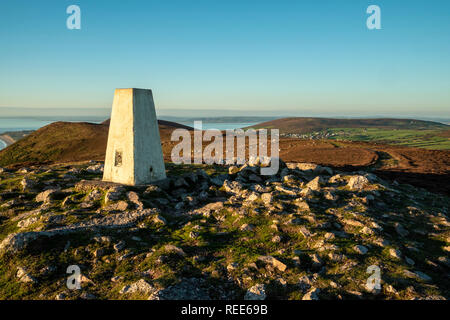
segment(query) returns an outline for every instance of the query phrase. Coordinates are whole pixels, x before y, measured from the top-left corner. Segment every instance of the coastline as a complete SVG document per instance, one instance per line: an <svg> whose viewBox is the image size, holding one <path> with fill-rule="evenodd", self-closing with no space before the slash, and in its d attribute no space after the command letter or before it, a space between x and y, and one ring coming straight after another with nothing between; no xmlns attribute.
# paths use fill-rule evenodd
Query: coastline
<svg viewBox="0 0 450 320"><path fill-rule="evenodd" d="M7 147L15 142L15 140L11 137L8 135L0 135L0 150L1 150Z"/></svg>
<svg viewBox="0 0 450 320"><path fill-rule="evenodd" d="M0 150L1 150L7 147L7 143L0 138Z"/></svg>

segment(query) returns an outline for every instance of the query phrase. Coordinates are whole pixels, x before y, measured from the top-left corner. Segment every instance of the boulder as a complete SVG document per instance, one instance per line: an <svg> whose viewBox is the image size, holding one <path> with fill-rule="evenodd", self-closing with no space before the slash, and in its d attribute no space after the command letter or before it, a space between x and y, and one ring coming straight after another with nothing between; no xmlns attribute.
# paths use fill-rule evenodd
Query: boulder
<svg viewBox="0 0 450 320"><path fill-rule="evenodd" d="M27 283L33 283L31 284L37 283L36 279L34 278L25 271L26 270L21 267L18 267L17 270L16 276L19 280L20 282Z"/></svg>
<svg viewBox="0 0 450 320"><path fill-rule="evenodd" d="M141 279L136 282L132 283L131 285L127 285L122 288L119 293L122 294L140 293L143 294L150 294L156 290L155 288L143 279Z"/></svg>
<svg viewBox="0 0 450 320"><path fill-rule="evenodd" d="M36 196L35 201L38 202L48 203L55 199L59 198L59 197L64 194L58 189L49 189L40 193Z"/></svg>
<svg viewBox="0 0 450 320"><path fill-rule="evenodd" d="M244 297L244 300L262 300L266 299L266 289L264 284L258 284L248 289Z"/></svg>
<svg viewBox="0 0 450 320"><path fill-rule="evenodd" d="M272 265L272 266L276 268L280 271L285 271L287 267L286 265L277 259L272 256L261 256L257 259L260 261L266 264Z"/></svg>
<svg viewBox="0 0 450 320"><path fill-rule="evenodd" d="M86 171L90 173L98 174L103 173L104 167L104 165L100 163L98 164L92 165L87 168Z"/></svg>
<svg viewBox="0 0 450 320"><path fill-rule="evenodd" d="M318 176L312 180L309 182L308 182L306 186L312 190L316 191L319 190L320 190L321 186L325 183L324 179L320 176Z"/></svg>
<svg viewBox="0 0 450 320"><path fill-rule="evenodd" d="M319 298L318 294L320 293L320 289L313 287L303 296L302 300L319 300Z"/></svg>
<svg viewBox="0 0 450 320"><path fill-rule="evenodd" d="M365 177L360 175L355 175L350 178L347 185L351 190L360 190L362 189L369 184L369 180Z"/></svg>
<svg viewBox="0 0 450 320"><path fill-rule="evenodd" d="M271 203L272 203L273 197L271 193L263 193L261 196L261 200L263 201L265 205L267 205Z"/></svg>
<svg viewBox="0 0 450 320"><path fill-rule="evenodd" d="M363 255L367 253L368 251L368 249L364 246L360 245L356 245L354 248L354 250L358 253Z"/></svg>
<svg viewBox="0 0 450 320"><path fill-rule="evenodd" d="M21 183L22 189L25 193L27 191L31 191L36 187L37 183L35 180L25 177L21 180Z"/></svg>

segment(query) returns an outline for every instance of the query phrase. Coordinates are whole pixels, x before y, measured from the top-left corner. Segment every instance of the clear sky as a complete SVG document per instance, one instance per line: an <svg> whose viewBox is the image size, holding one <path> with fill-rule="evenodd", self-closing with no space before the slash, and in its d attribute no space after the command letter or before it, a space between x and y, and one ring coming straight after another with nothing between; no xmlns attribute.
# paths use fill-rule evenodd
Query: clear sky
<svg viewBox="0 0 450 320"><path fill-rule="evenodd" d="M111 106L114 88L123 87L152 88L158 109L222 109L243 110L276 114L285 110L297 113L366 115L378 114L450 116L450 1L420 0L331 0L279 1L251 0L154 0L138 1L64 0L46 1L13 0L0 2L0 107L36 107L105 108ZM382 30L368 30L366 26L366 9L371 3L381 7ZM71 3L81 7L81 30L67 30L66 25L66 9Z"/></svg>

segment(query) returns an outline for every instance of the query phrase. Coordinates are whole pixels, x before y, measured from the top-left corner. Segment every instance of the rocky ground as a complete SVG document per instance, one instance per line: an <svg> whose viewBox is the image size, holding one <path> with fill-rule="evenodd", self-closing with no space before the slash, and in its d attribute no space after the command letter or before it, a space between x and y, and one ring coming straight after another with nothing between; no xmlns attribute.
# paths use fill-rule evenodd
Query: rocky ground
<svg viewBox="0 0 450 320"><path fill-rule="evenodd" d="M102 174L102 163L92 162L31 167L12 170L0 169L0 299L311 299L448 299L450 295L450 247L449 198L407 185L386 182L369 172L339 172L318 165L289 163L282 166L277 176L260 176L258 166L233 167L200 165L194 166L167 164L169 179L144 187L128 187L100 182ZM80 290L69 290L66 285L69 265L78 265L82 273ZM371 290L366 286L369 266L379 267L381 277L381 290Z"/></svg>

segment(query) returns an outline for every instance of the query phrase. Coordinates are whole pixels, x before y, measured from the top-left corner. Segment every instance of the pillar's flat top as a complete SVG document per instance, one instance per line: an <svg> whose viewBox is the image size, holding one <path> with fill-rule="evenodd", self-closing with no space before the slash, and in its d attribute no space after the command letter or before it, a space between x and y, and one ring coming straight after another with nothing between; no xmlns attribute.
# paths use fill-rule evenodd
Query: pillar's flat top
<svg viewBox="0 0 450 320"><path fill-rule="evenodd" d="M147 91L151 91L151 89L139 88L116 88L115 91L119 91L132 90L140 90Z"/></svg>

